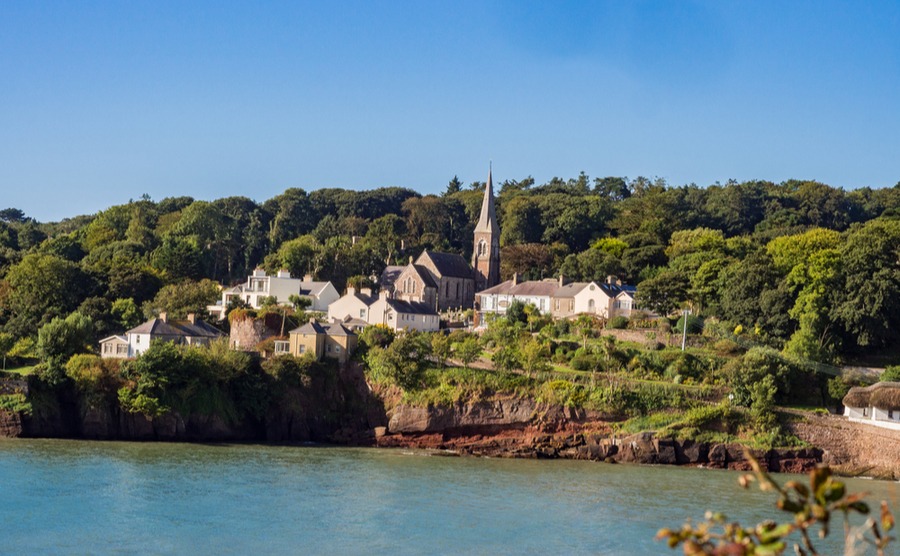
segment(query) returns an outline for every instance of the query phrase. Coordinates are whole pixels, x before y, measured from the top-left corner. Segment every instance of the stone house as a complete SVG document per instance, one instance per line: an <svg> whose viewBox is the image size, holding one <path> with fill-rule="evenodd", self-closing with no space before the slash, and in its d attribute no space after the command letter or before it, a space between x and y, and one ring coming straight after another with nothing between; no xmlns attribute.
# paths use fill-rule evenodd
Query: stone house
<svg viewBox="0 0 900 556"><path fill-rule="evenodd" d="M475 288L474 271L461 255L426 250L414 261L411 256L407 266L387 266L383 272L380 281L380 289L390 292L393 298L412 302L423 303L432 307L438 312L471 308L474 302Z"/></svg>

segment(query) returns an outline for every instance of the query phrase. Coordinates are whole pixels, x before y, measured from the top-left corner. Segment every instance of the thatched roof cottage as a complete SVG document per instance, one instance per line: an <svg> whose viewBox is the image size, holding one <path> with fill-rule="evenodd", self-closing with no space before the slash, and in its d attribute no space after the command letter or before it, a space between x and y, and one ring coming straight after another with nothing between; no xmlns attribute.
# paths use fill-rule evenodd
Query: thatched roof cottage
<svg viewBox="0 0 900 556"><path fill-rule="evenodd" d="M867 387L852 387L842 402L845 407L844 414L849 420L893 429L900 430L900 382L880 382Z"/></svg>

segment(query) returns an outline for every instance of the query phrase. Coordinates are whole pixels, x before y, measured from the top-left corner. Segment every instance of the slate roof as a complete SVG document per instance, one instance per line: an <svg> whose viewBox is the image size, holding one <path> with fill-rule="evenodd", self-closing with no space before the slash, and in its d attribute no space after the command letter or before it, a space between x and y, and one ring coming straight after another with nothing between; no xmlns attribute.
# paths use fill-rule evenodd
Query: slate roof
<svg viewBox="0 0 900 556"><path fill-rule="evenodd" d="M329 336L355 336L356 334L352 331L347 328L341 323L334 323L326 326L324 328L326 332Z"/></svg>
<svg viewBox="0 0 900 556"><path fill-rule="evenodd" d="M526 281L513 285L512 279L482 291L476 295L494 294L524 296L543 296L552 297L559 287L557 280L537 281Z"/></svg>
<svg viewBox="0 0 900 556"><path fill-rule="evenodd" d="M380 281L380 287L383 289L391 289L393 286L396 280L406 267L404 266L388 265L381 274Z"/></svg>
<svg viewBox="0 0 900 556"><path fill-rule="evenodd" d="M326 334L326 329L316 321L310 321L301 326L290 331L289 334L310 335Z"/></svg>
<svg viewBox="0 0 900 556"><path fill-rule="evenodd" d="M438 252L425 250L420 257L427 257L432 261L440 276L464 278L469 278L474 279L474 271L464 258L460 255L456 254Z"/></svg>
<svg viewBox="0 0 900 556"><path fill-rule="evenodd" d="M407 301L395 299L387 299L386 301L388 306L395 310L397 313L412 314L433 315L437 314L432 307L424 303Z"/></svg>
<svg viewBox="0 0 900 556"><path fill-rule="evenodd" d="M316 296L320 295L330 282L324 281L310 281L308 282L304 281L300 283L299 295Z"/></svg>
<svg viewBox="0 0 900 556"><path fill-rule="evenodd" d="M554 296L558 298L572 298L593 283L598 287L609 297L616 297L621 291L620 287L605 283L589 282L572 282L558 288Z"/></svg>
<svg viewBox="0 0 900 556"><path fill-rule="evenodd" d="M149 334L153 336L171 336L194 337L203 337L212 338L225 335L220 330L200 320L196 320L193 324L188 321L164 321L158 318L153 318L128 331L127 334Z"/></svg>
<svg viewBox="0 0 900 556"><path fill-rule="evenodd" d="M431 287L436 288L437 286L428 269L424 265L412 264L413 268L420 277L424 283L426 287Z"/></svg>

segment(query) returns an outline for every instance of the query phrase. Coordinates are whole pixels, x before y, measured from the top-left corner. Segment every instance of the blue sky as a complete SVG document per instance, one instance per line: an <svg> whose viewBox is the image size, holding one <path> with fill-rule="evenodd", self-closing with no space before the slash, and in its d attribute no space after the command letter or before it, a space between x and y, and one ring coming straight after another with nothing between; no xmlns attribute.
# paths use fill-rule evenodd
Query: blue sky
<svg viewBox="0 0 900 556"><path fill-rule="evenodd" d="M455 174L466 182L485 179L489 159L493 160L495 180L533 176L539 182L577 174L664 177L673 185L751 179L812 178L846 188L892 186L900 180L900 2L528 2L516 0L449 2L399 0L358 2L0 2L0 207L14 206L43 221L94 212L146 193L156 199L179 194L208 199L241 194L261 201L289 188L402 186L437 194Z"/></svg>

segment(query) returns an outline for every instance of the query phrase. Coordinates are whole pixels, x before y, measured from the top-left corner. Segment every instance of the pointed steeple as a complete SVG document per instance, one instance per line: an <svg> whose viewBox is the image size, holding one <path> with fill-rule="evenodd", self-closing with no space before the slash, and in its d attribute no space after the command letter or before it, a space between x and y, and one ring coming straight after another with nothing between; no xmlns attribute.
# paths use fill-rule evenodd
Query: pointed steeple
<svg viewBox="0 0 900 556"><path fill-rule="evenodd" d="M480 216L479 220L475 228L475 232L487 232L499 235L500 230L496 218L494 197L492 183L492 167L490 167L488 179L486 184Z"/></svg>
<svg viewBox="0 0 900 556"><path fill-rule="evenodd" d="M500 230L496 216L492 180L492 169L491 167L485 189L483 202L479 219L474 231L474 239L472 265L475 273L476 292L493 286L499 283L500 269Z"/></svg>

